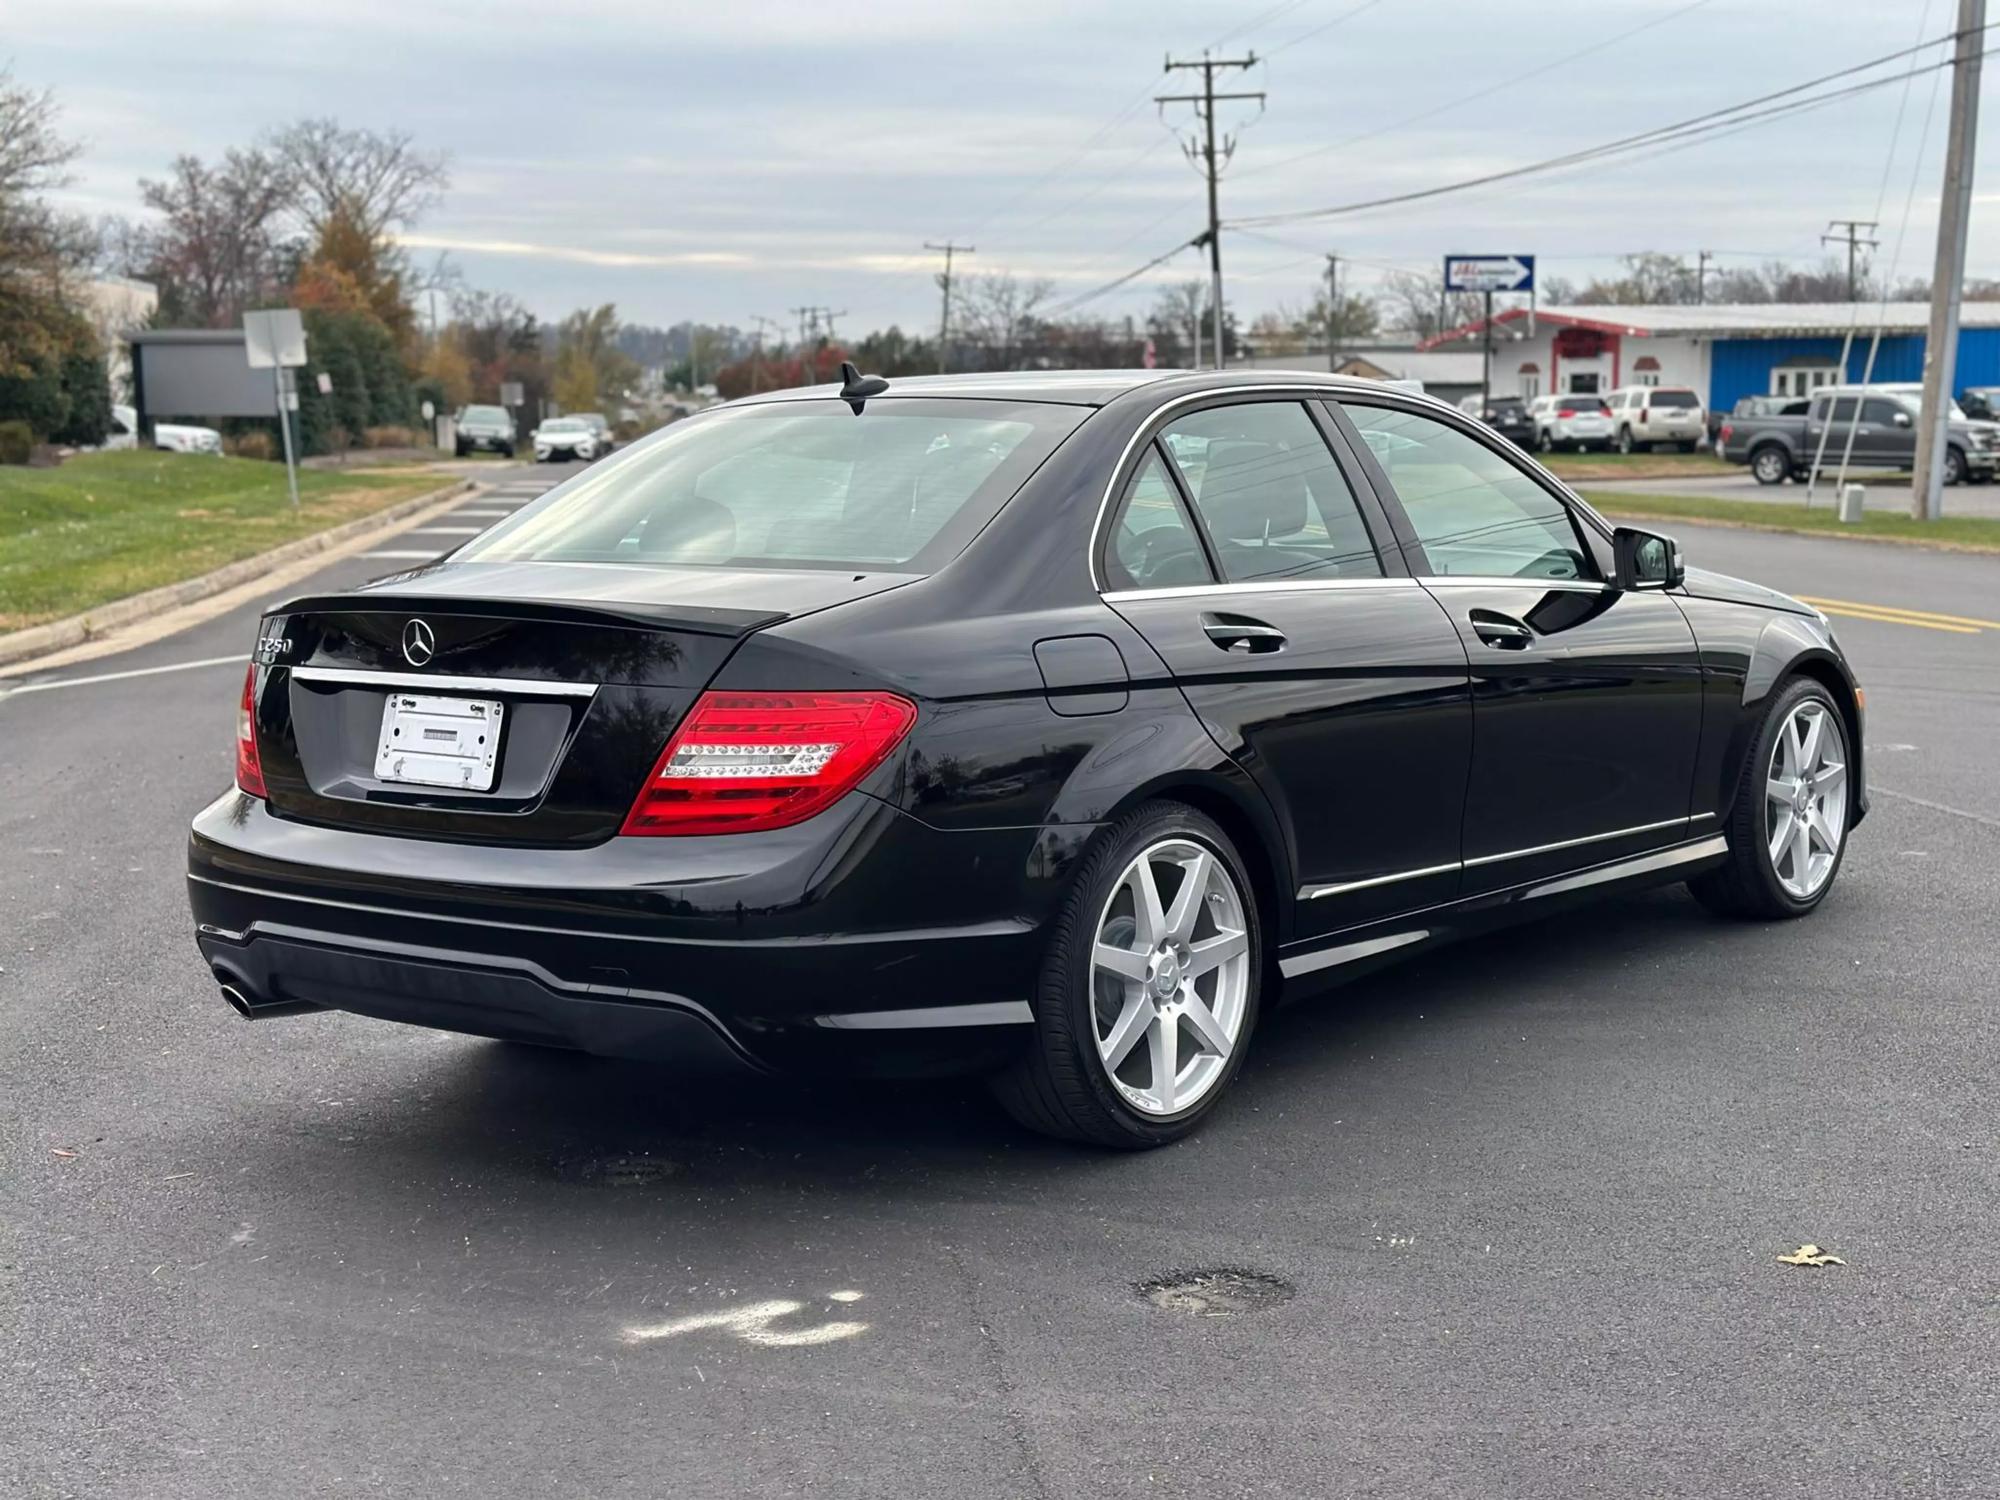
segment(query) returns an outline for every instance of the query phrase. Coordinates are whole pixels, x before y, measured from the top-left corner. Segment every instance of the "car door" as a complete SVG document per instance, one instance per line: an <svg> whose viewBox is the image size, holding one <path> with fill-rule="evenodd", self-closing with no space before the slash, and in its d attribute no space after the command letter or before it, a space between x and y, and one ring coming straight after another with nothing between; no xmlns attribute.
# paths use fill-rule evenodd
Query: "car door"
<svg viewBox="0 0 2000 1500"><path fill-rule="evenodd" d="M1852 432L1858 455L1861 436L1855 432L1858 398L1851 396L1815 398L1805 428L1804 448L1800 456L1802 465L1818 465L1824 468L1838 468Z"/></svg>
<svg viewBox="0 0 2000 1500"><path fill-rule="evenodd" d="M1702 715L1702 676L1693 633L1674 600L1661 592L1619 591L1604 580L1609 546L1593 545L1567 501L1475 430L1428 409L1344 398L1338 408L1367 452L1411 571L1451 616L1472 665L1474 750L1464 826L1464 894L1495 890L1677 841L1686 835Z"/></svg>
<svg viewBox="0 0 2000 1500"><path fill-rule="evenodd" d="M1385 518L1362 483L1351 481L1328 438L1332 423L1305 399L1221 399L1169 417L1146 450L1120 500L1100 564L1111 603L1156 649L1210 733L1267 794L1288 839L1299 940L1452 898L1457 891L1462 804L1471 751L1470 690L1465 650L1440 604L1408 575Z"/></svg>
<svg viewBox="0 0 2000 1500"><path fill-rule="evenodd" d="M1902 469L1914 467L1916 451L1916 426L1911 414L1900 402L1884 397L1867 397L1862 402L1856 440L1857 456L1865 452L1871 464Z"/></svg>

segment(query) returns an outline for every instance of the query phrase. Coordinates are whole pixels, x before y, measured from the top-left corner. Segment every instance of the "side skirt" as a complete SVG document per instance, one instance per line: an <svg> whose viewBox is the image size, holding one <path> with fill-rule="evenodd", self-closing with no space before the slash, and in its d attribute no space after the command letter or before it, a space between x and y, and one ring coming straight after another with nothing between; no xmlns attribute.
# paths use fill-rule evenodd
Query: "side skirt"
<svg viewBox="0 0 2000 1500"><path fill-rule="evenodd" d="M1565 874L1428 908L1283 951L1278 958L1281 976L1302 991L1357 976L1394 956L1534 918L1574 902L1618 891L1678 882L1720 864L1729 853L1725 836L1717 834Z"/></svg>

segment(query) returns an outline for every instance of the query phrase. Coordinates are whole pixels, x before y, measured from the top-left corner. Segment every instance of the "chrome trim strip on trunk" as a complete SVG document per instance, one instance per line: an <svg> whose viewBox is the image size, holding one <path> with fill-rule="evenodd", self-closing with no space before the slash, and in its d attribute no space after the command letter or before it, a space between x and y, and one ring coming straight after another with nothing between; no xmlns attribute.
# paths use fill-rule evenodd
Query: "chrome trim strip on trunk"
<svg viewBox="0 0 2000 1500"><path fill-rule="evenodd" d="M1034 1016L1026 1001L1009 1001L961 1005L829 1014L816 1017L814 1023L825 1028L863 1030L950 1027L1032 1023Z"/></svg>
<svg viewBox="0 0 2000 1500"><path fill-rule="evenodd" d="M1419 942L1430 936L1430 929L1418 929L1341 945L1294 957L1280 959L1281 977L1289 978L1333 966L1357 961Z"/></svg>
<svg viewBox="0 0 2000 1500"><path fill-rule="evenodd" d="M1671 868L1728 852L1727 838L1719 834L1698 842L1639 856L1534 886L1525 893L1522 899L1530 899L1586 888L1594 885Z"/></svg>
<svg viewBox="0 0 2000 1500"><path fill-rule="evenodd" d="M1367 889L1402 881L1458 871L1463 867L1456 861L1448 863L1354 881L1302 887L1296 898L1302 901Z"/></svg>
<svg viewBox="0 0 2000 1500"><path fill-rule="evenodd" d="M491 692L587 698L593 696L599 685L538 679L463 676L354 668L331 668L300 665L290 668L291 676L299 680L326 682L373 688L405 688L447 691Z"/></svg>

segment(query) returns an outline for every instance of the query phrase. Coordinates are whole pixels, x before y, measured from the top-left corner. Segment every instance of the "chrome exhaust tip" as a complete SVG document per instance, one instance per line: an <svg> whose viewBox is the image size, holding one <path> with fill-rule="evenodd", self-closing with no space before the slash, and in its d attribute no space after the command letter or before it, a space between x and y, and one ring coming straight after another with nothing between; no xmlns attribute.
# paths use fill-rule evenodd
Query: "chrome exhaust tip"
<svg viewBox="0 0 2000 1500"><path fill-rule="evenodd" d="M223 983L220 987L220 992L224 1001L244 1019L254 1019L255 1012L251 1003L244 993L233 984Z"/></svg>
<svg viewBox="0 0 2000 1500"><path fill-rule="evenodd" d="M216 974L222 999L240 1016L247 1020L259 1020L318 1011L321 1007L309 1002L297 1000L270 1000L259 997L242 983L218 970Z"/></svg>

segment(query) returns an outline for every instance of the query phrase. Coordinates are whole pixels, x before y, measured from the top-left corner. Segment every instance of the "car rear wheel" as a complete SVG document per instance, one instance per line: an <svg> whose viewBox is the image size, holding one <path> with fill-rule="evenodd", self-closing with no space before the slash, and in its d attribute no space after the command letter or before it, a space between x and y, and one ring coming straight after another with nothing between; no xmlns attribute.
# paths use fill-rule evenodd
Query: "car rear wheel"
<svg viewBox="0 0 2000 1500"><path fill-rule="evenodd" d="M1830 890L1842 860L1853 802L1845 719L1822 683L1801 677L1777 693L1762 725L1733 804L1724 814L1730 853L1726 864L1688 883L1701 903L1723 915L1770 919L1801 916L1813 910Z"/></svg>
<svg viewBox="0 0 2000 1500"><path fill-rule="evenodd" d="M1968 470L1967 460L1963 451L1956 447L1948 447L1945 464L1943 481L1945 485L1953 486L1965 483Z"/></svg>
<svg viewBox="0 0 2000 1500"><path fill-rule="evenodd" d="M1774 485L1783 483L1792 471L1791 461L1782 448L1775 445L1759 447L1751 456L1750 465L1753 477L1761 484Z"/></svg>
<svg viewBox="0 0 2000 1500"><path fill-rule="evenodd" d="M1259 913L1240 857L1226 834L1207 816L1178 802L1148 802L1120 823L1085 861L1052 928L1037 995L1034 1043L1023 1057L993 1081L996 1097L1019 1122L1046 1134L1117 1148L1142 1149L1166 1144L1194 1130L1216 1106L1240 1066L1257 1018L1263 956Z"/></svg>

